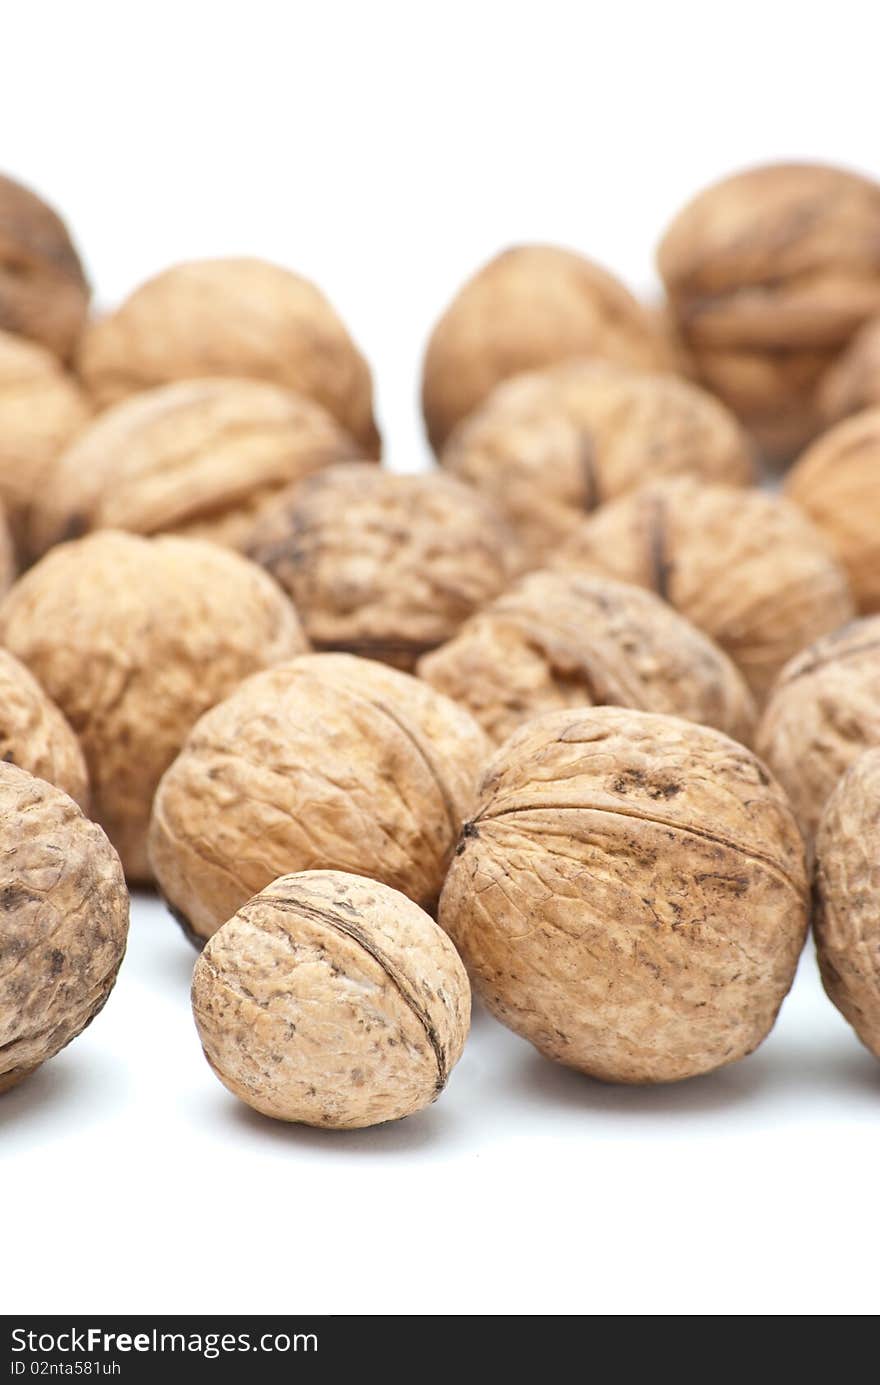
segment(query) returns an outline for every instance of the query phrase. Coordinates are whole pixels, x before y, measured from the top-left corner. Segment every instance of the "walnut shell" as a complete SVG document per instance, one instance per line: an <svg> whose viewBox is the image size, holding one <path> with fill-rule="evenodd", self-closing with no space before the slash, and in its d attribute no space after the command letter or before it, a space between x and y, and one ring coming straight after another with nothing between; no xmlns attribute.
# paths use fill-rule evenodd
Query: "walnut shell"
<svg viewBox="0 0 880 1385"><path fill-rule="evenodd" d="M41 343L62 359L70 358L87 314L90 291L80 260L65 225L57 213L32 191L7 177L0 175L0 329Z"/></svg>
<svg viewBox="0 0 880 1385"><path fill-rule="evenodd" d="M789 474L786 484L786 494L803 509L826 539L847 572L858 609L866 614L880 610L880 411L879 407L852 417L823 434L804 454Z"/></svg>
<svg viewBox="0 0 880 1385"><path fill-rule="evenodd" d="M811 645L788 663L780 675L759 726L756 741L757 748L785 788L806 837L811 842L826 803L841 776L864 750L880 744L880 616L854 621Z"/></svg>
<svg viewBox="0 0 880 1385"><path fill-rule="evenodd" d="M807 925L808 893L802 842L784 795L753 754L717 731L678 719L621 708L550 713L525 724L500 749L486 770L475 816L465 827L441 897L440 919L467 963L473 985L495 1016L549 1057L606 1081L668 1082L713 1070L750 1053L768 1033L794 976Z"/></svg>
<svg viewBox="0 0 880 1385"><path fill-rule="evenodd" d="M850 620L854 608L846 577L819 534L797 507L780 497L755 490L705 485L688 478L656 482L604 507L573 534L558 559L562 565L589 568L654 590L708 635L728 654L745 678L756 699L763 701L784 663L810 641Z"/></svg>
<svg viewBox="0 0 880 1385"><path fill-rule="evenodd" d="M310 641L316 648L342 650L378 659L411 671L420 655L446 641L475 609L496 595L508 582L518 561L517 543L492 506L471 488L446 475L397 475L361 463L331 467L281 496L253 530L246 552L274 576L294 600Z"/></svg>
<svg viewBox="0 0 880 1385"><path fill-rule="evenodd" d="M555 246L528 245L511 248L493 258L463 285L432 331L423 365L422 401L428 436L438 452L454 426L482 402L502 379L569 358L593 356L648 370L666 369L673 362L664 334L650 311L641 305L617 279L579 254Z"/></svg>
<svg viewBox="0 0 880 1385"><path fill-rule="evenodd" d="M157 880L173 912L195 938L207 938L249 898L283 873L328 868L369 876L401 891L430 912L435 906L462 820L472 808L474 787L489 745L468 712L410 675L352 655L324 653L298 658L251 678L194 726L179 756L165 775L155 798L149 851Z"/></svg>
<svg viewBox="0 0 880 1385"><path fill-rule="evenodd" d="M192 990L194 1016L205 1054L216 1075L232 1093L258 1111L275 1118L329 1128L362 1128L409 1115L431 1104L442 1091L464 1045L470 1020L470 990L465 970L448 938L432 919L407 897L377 882L341 872L315 871L283 876L251 899L211 937L195 966Z"/></svg>
<svg viewBox="0 0 880 1385"><path fill-rule="evenodd" d="M718 727L740 741L750 740L757 712L744 680L719 648L660 599L641 588L585 573L538 571L526 577L467 622L453 640L419 662L417 673L433 686L467 706L493 741L499 742L534 715L569 707L612 704L671 714Z"/></svg>
<svg viewBox="0 0 880 1385"><path fill-rule="evenodd" d="M25 666L4 649L0 649L0 761L13 764L54 785L70 797L86 812L90 807L87 769L80 744L68 722Z"/></svg>
<svg viewBox="0 0 880 1385"><path fill-rule="evenodd" d="M106 411L58 458L34 507L29 526L29 548L37 556L56 543L97 528L117 528L147 535L171 531L241 547L258 516L283 488L327 464L359 457L358 447L327 412L309 399L272 384L255 380L213 379L175 382L126 399Z"/></svg>
<svg viewBox="0 0 880 1385"><path fill-rule="evenodd" d="M373 417L371 372L339 317L321 292L307 280L279 266L256 259L239 258L197 261L175 265L142 284L112 313L90 325L83 336L78 359L79 371L97 403L103 407L133 393L180 379L226 376L262 379L290 388L323 405L371 457L379 454L380 440Z"/></svg>
<svg viewBox="0 0 880 1385"><path fill-rule="evenodd" d="M833 423L862 410L880 404L880 316L871 319L853 338L849 346L836 360L823 379L820 400L823 417L828 423Z"/></svg>
<svg viewBox="0 0 880 1385"><path fill-rule="evenodd" d="M482 406L455 430L441 454L441 464L491 498L522 540L533 565L539 565L579 525L585 513L651 479L682 474L743 486L755 479L748 441L733 416L706 392L672 375L642 374L603 362L568 361L541 371L523 375L498 386Z"/></svg>
<svg viewBox="0 0 880 1385"><path fill-rule="evenodd" d="M100 828L86 819L71 797L14 765L2 763L0 767L0 895L3 907L0 917L0 1092L6 1091L75 1038L102 1008L111 991L124 954L128 927L128 896L118 858Z"/></svg>
<svg viewBox="0 0 880 1385"><path fill-rule="evenodd" d="M174 537L145 539L108 529L52 550L16 584L0 607L0 641L28 666L70 722L84 750L92 788L93 813L117 847L130 881L149 881L146 836L154 788L198 717L251 673L302 650L306 645L292 606L265 573L236 554L212 544Z"/></svg>
<svg viewBox="0 0 880 1385"><path fill-rule="evenodd" d="M823 426L817 395L820 380L858 328L880 309L880 185L842 169L806 164L777 164L737 173L701 192L678 214L659 245L658 265L677 316L682 337L703 379L742 419L770 454L786 457L802 447Z"/></svg>
<svg viewBox="0 0 880 1385"><path fill-rule="evenodd" d="M863 753L839 782L823 812L817 836L816 855L814 930L818 960L825 990L868 1049L880 1059L880 748Z"/></svg>

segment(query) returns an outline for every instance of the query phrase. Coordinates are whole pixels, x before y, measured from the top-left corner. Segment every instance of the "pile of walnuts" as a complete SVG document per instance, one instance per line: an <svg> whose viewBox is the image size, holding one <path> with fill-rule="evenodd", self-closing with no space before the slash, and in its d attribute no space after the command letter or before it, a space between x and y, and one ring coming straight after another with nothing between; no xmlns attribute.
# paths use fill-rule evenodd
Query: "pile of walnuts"
<svg viewBox="0 0 880 1385"><path fill-rule="evenodd" d="M93 312L88 277L64 221L33 191L0 176L0 1093L14 1087L81 1032L107 1001L125 952L130 888L157 889L198 951L191 994L204 1055L224 1086L260 1113L333 1129L369 1126L419 1111L441 1094L468 1038L472 988L496 1017L551 1058L607 1082L661 1083L707 1073L751 1053L768 1034L793 980L811 919L825 990L868 1048L880 1058L880 184L840 168L770 165L737 174L701 192L668 226L656 255L665 298L645 304L606 270L571 249L529 244L505 250L467 279L436 323L424 353L421 405L438 466L414 475L383 467L370 367L333 305L309 279L254 257L190 262L155 273L110 312Z"/></svg>

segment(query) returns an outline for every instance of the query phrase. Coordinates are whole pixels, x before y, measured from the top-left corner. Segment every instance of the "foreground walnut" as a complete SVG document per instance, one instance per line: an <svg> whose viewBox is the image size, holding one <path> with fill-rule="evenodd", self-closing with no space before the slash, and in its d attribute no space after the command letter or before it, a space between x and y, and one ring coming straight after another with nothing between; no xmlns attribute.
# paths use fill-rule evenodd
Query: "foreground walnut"
<svg viewBox="0 0 880 1385"><path fill-rule="evenodd" d="M302 396L263 381L212 379L173 383L127 398L98 417L51 467L29 522L29 550L38 555L57 542L96 528L117 528L148 535L171 531L241 546L256 518L284 487L329 464L360 456L356 444L323 408Z"/></svg>
<svg viewBox="0 0 880 1385"><path fill-rule="evenodd" d="M465 283L435 326L427 347L423 370L422 403L429 438L435 450L439 450L455 424L471 412L502 379L569 358L593 356L648 370L664 369L671 365L671 353L657 319L614 277L577 253L552 246L525 244L497 255Z"/></svg>
<svg viewBox="0 0 880 1385"><path fill-rule="evenodd" d="M789 457L821 429L823 419L817 395L821 380L859 327L880 309L880 185L841 169L814 165L780 164L756 168L730 177L700 193L675 219L659 246L658 264L679 321L681 334L702 378L743 420L770 454Z"/></svg>
<svg viewBox="0 0 880 1385"><path fill-rule="evenodd" d="M208 1062L227 1088L254 1109L275 1118L329 1128L359 1128L408 1116L437 1099L462 1051L470 1022L470 990L465 970L450 941L433 920L404 895L377 882L332 870L283 876L246 903L208 942L194 969L192 995L195 1020Z"/></svg>
<svg viewBox="0 0 880 1385"><path fill-rule="evenodd" d="M0 761L13 764L54 785L72 798L86 812L89 807L88 777L82 750L74 732L60 711L48 697L27 668L7 651L0 648Z"/></svg>
<svg viewBox="0 0 880 1385"><path fill-rule="evenodd" d="M817 837L814 930L819 965L825 990L869 1050L880 1059L880 748L862 754L838 784L823 813Z"/></svg>
<svg viewBox="0 0 880 1385"><path fill-rule="evenodd" d="M264 379L296 391L316 401L332 414L370 456L378 455L379 439L372 413L372 388L369 368L334 309L314 285L290 271L262 260L241 258L200 261L175 265L141 285L116 311L90 325L83 338L78 361L80 373L97 403L103 407L137 391L179 379L224 376Z"/></svg>
<svg viewBox="0 0 880 1385"><path fill-rule="evenodd" d="M489 762L475 815L465 827L441 897L440 921L464 957L477 992L496 1016L550 1057L606 1081L670 1082L711 1070L749 1054L767 1035L794 977L808 919L808 892L802 844L785 796L752 754L719 732L671 717L612 708L552 713L522 726Z"/></svg>
<svg viewBox="0 0 880 1385"><path fill-rule="evenodd" d="M467 706L495 742L501 741L530 717L552 710L609 703L675 715L718 727L740 741L750 740L757 712L750 694L734 666L709 639L657 597L639 587L577 572L538 571L531 574L470 619L449 643L419 661L418 674L441 691Z"/></svg>
<svg viewBox="0 0 880 1385"><path fill-rule="evenodd" d="M87 313L90 291L81 263L65 225L55 211L33 192L9 178L0 175L0 329L40 343L64 360L71 355Z"/></svg>
<svg viewBox="0 0 880 1385"><path fill-rule="evenodd" d="M706 485L684 478L651 484L603 508L574 532L559 558L562 565L589 568L654 590L708 635L731 657L759 701L764 699L784 662L817 636L837 628L854 614L847 578L819 534L796 506L779 497L755 490Z"/></svg>
<svg viewBox="0 0 880 1385"><path fill-rule="evenodd" d="M251 673L302 650L306 645L292 606L265 573L236 554L212 544L172 537L149 540L113 531L104 531L52 550L16 584L0 608L0 641L28 666L70 722L83 747L91 781L93 813L117 847L130 881L149 881L146 835L154 789L198 717Z"/></svg>
<svg viewBox="0 0 880 1385"><path fill-rule="evenodd" d="M293 598L310 640L316 648L346 650L412 670L419 656L447 640L473 611L497 594L509 580L519 557L515 540L493 507L469 487L444 475L399 475L358 463L326 469L281 497L257 525L246 547L250 556L268 570Z"/></svg>
<svg viewBox="0 0 880 1385"><path fill-rule="evenodd" d="M540 564L579 524L584 514L651 479L684 474L735 485L747 485L754 477L749 445L735 418L706 392L676 376L638 373L606 362L570 361L502 383L476 412L454 431L440 457L443 465L490 497L521 537L533 564Z"/></svg>
<svg viewBox="0 0 880 1385"><path fill-rule="evenodd" d="M102 1008L113 986L125 949L128 925L128 897L119 860L100 828L87 820L72 799L58 789L11 764L0 764L0 947L0 1093L9 1089L76 1037Z"/></svg>
<svg viewBox="0 0 880 1385"><path fill-rule="evenodd" d="M347 654L318 654L298 658L251 678L194 726L181 753L165 775L156 796L150 835L150 854L156 877L173 913L196 940L208 937L252 895L284 873L326 868L369 876L405 893L428 911L434 909L462 820L472 808L474 786L488 752L487 742L468 712L410 675Z"/></svg>
<svg viewBox="0 0 880 1385"><path fill-rule="evenodd" d="M827 422L833 423L869 407L880 405L880 316L872 319L854 336L850 344L827 373L823 381L820 400L823 416Z"/></svg>

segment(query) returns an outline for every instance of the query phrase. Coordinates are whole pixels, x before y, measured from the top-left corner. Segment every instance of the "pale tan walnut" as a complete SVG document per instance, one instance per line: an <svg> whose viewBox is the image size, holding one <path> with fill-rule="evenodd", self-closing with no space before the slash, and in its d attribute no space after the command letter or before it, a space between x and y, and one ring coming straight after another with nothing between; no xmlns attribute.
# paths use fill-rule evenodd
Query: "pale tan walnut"
<svg viewBox="0 0 880 1385"><path fill-rule="evenodd" d="M198 717L251 673L304 649L306 644L292 605L266 574L240 556L215 544L174 537L147 539L109 530L54 548L17 583L0 607L0 642L27 665L70 722L83 748L91 781L93 813L116 846L131 882L149 881L146 837L154 789Z"/></svg>
<svg viewBox="0 0 880 1385"><path fill-rule="evenodd" d="M839 424L816 440L791 470L786 483L786 494L805 511L826 539L847 572L857 606L862 613L880 611L880 406L859 414Z"/></svg>
<svg viewBox="0 0 880 1385"><path fill-rule="evenodd" d="M752 753L714 729L666 716L612 707L551 713L525 724L502 746L486 770L475 816L465 825L441 898L439 918L467 964L473 987L497 1017L549 1057L603 1080L634 1083L673 1081L713 1070L751 1053L767 1035L793 979L808 924L808 890L802 842L784 794Z"/></svg>
<svg viewBox="0 0 880 1385"><path fill-rule="evenodd" d="M811 645L787 664L780 675L760 723L756 741L757 748L785 788L808 842L813 839L822 811L837 782L862 751L880 744L880 616L854 621Z"/></svg>
<svg viewBox="0 0 880 1385"><path fill-rule="evenodd" d="M570 361L502 383L476 412L454 431L441 455L441 464L488 496L516 530L533 565L540 565L592 510L649 480L671 475L694 475L708 481L745 486L755 478L749 443L733 416L704 390L672 375L640 373L602 362Z"/></svg>
<svg viewBox="0 0 880 1385"><path fill-rule="evenodd" d="M880 1059L880 748L863 753L839 782L826 806L818 830L816 853L814 931L818 959L825 991L869 1050Z"/></svg>
<svg viewBox="0 0 880 1385"><path fill-rule="evenodd" d="M520 562L517 542L492 505L470 487L444 474L400 475L363 464L332 466L283 495L257 524L245 548L249 556L266 568L293 598L313 647L361 654L412 671L419 656L447 640L474 610L492 598L507 584Z"/></svg>
<svg viewBox="0 0 880 1385"><path fill-rule="evenodd" d="M496 744L534 715L569 707L611 704L670 714L716 727L747 743L754 730L757 709L741 676L719 648L667 604L644 589L587 573L538 571L526 577L469 620L449 643L419 661L418 674L433 686L467 706Z"/></svg>
<svg viewBox="0 0 880 1385"><path fill-rule="evenodd" d="M738 414L768 452L785 458L802 447L823 426L818 391L822 378L862 324L880 311L880 184L838 168L806 164L774 164L739 172L702 191L677 215L660 244L657 260L686 346L704 380Z"/></svg>
<svg viewBox="0 0 880 1385"><path fill-rule="evenodd" d="M87 820L73 800L57 788L15 766L3 763L0 771L0 1093L12 1087L77 1036L103 1007L113 986L126 947L129 901L119 860L99 826Z"/></svg>
<svg viewBox="0 0 880 1385"><path fill-rule="evenodd" d="M56 786L73 799L86 813L90 807L87 769L80 743L68 722L25 666L5 649L0 649L0 761L13 764Z"/></svg>
<svg viewBox="0 0 880 1385"><path fill-rule="evenodd" d="M820 401L824 418L830 423L836 422L850 415L880 404L880 315L866 324L855 336L848 347L829 370L823 381Z"/></svg>
<svg viewBox="0 0 880 1385"><path fill-rule="evenodd" d="M346 654L323 653L300 657L249 679L194 726L178 758L164 776L156 796L150 835L150 855L159 885L174 914L194 940L207 938L251 896L283 873L328 868L371 877L401 891L430 912L435 906L462 821L472 809L475 784L489 751L488 741L468 712L417 679L385 665Z"/></svg>
<svg viewBox="0 0 880 1385"><path fill-rule="evenodd" d="M197 961L192 982L193 1011L205 1055L216 1075L231 1092L259 1112L283 1120L336 1129L361 1128L404 1117L425 1108L439 1096L462 1051L469 1028L470 990L466 972L451 942L434 921L406 896L377 882L334 870L284 875L251 899L213 935Z"/></svg>
<svg viewBox="0 0 880 1385"><path fill-rule="evenodd" d="M135 392L180 379L219 376L264 379L296 391L316 401L334 416L369 456L378 455L380 442L373 416L370 369L334 309L316 286L284 268L254 258L194 261L173 266L141 285L113 312L86 328L77 360L80 373L98 405L105 406Z"/></svg>
<svg viewBox="0 0 880 1385"><path fill-rule="evenodd" d="M497 255L463 285L432 331L423 365L422 402L429 440L438 452L454 426L487 397L497 384L508 377L574 357L596 357L651 371L671 367L672 354L656 318L613 276L579 254L555 246L523 244Z"/></svg>
<svg viewBox="0 0 880 1385"><path fill-rule="evenodd" d="M42 344L63 360L71 356L88 310L90 291L79 257L64 223L55 211L29 189L0 174L0 329Z"/></svg>
<svg viewBox="0 0 880 1385"><path fill-rule="evenodd" d="M558 558L561 565L590 569L652 589L710 636L736 664L758 701L762 702L786 661L815 638L840 626L853 615L853 602L846 575L817 530L794 504L776 495L755 490L703 484L688 477L650 484L602 508L573 534Z"/></svg>
<svg viewBox="0 0 880 1385"><path fill-rule="evenodd" d="M50 468L29 522L29 548L37 556L57 542L100 528L117 528L147 535L169 531L241 546L257 518L280 491L323 466L360 457L360 450L331 415L313 401L272 384L256 380L212 379L175 382L125 399L100 415Z"/></svg>

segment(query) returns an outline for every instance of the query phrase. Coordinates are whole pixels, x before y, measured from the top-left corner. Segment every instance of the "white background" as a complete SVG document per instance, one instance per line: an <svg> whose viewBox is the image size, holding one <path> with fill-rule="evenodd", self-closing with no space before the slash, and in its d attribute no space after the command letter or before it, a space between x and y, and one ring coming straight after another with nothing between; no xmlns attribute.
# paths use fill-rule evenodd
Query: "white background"
<svg viewBox="0 0 880 1385"><path fill-rule="evenodd" d="M880 1072L821 994L809 957L773 1036L756 1057L718 1074L669 1089L613 1090L552 1066L482 1015L446 1094L431 1111L394 1126L346 1136L273 1125L237 1105L213 1079L200 1055L186 1000L193 953L156 902L136 902L129 956L107 1010L74 1046L0 1103L0 1311L648 1313L855 1313L876 1311ZM652 286L652 246L669 215L700 184L749 161L799 156L832 159L879 174L876 23L867 3L603 4L388 3L30 4L4 14L0 164L56 201L72 222L103 304L175 258L245 252L277 259L315 278L338 305L374 364L389 464L405 470L426 462L415 401L420 353L432 320L467 272L507 242L542 238L580 247L646 291Z"/></svg>

